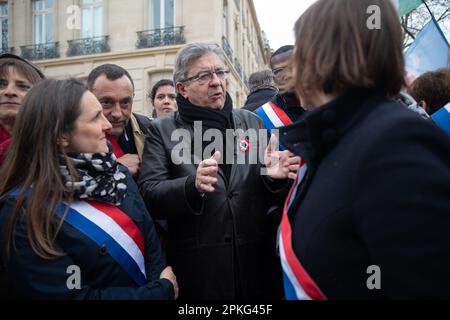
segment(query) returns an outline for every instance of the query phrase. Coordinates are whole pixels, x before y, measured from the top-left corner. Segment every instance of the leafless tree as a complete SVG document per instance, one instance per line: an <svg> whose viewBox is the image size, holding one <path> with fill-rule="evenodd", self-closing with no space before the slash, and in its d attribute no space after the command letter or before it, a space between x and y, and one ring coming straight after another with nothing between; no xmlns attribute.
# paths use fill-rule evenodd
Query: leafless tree
<svg viewBox="0 0 450 320"><path fill-rule="evenodd" d="M426 6L422 4L414 10L402 17L401 18L401 23L405 33L404 42L404 48L409 47L414 40L417 34L430 20L431 16ZM426 3L436 19L441 26L448 21L450 21L450 0L426 0Z"/></svg>

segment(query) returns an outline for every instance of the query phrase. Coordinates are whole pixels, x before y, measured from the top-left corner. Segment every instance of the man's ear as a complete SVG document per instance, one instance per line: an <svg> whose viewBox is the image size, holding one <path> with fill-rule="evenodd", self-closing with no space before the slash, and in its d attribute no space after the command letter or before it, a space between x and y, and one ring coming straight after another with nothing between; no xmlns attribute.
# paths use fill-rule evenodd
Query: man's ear
<svg viewBox="0 0 450 320"><path fill-rule="evenodd" d="M176 85L177 92L181 95L186 99L188 98L188 96L187 92L185 88L187 86L181 82L177 82Z"/></svg>
<svg viewBox="0 0 450 320"><path fill-rule="evenodd" d="M67 148L69 145L69 135L65 133L61 135L61 137L57 139L57 143L60 147L65 148Z"/></svg>
<svg viewBox="0 0 450 320"><path fill-rule="evenodd" d="M429 112L429 108L425 100L421 100L418 104L428 113Z"/></svg>

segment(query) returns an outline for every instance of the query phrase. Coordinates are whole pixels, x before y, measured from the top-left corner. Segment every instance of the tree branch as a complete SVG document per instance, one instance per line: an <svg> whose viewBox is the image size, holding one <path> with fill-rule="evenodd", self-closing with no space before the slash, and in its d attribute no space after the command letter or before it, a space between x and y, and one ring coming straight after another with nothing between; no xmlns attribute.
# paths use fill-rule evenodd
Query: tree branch
<svg viewBox="0 0 450 320"><path fill-rule="evenodd" d="M450 16L450 7L446 9L440 16L437 20L438 21L442 21L449 16Z"/></svg>

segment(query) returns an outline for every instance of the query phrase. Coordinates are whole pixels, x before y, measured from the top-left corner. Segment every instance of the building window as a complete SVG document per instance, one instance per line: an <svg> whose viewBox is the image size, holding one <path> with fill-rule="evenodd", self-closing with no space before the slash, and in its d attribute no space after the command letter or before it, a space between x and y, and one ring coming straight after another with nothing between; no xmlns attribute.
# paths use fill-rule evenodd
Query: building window
<svg viewBox="0 0 450 320"><path fill-rule="evenodd" d="M103 5L102 0L81 0L82 13L81 28L81 38L89 38L98 37L103 35Z"/></svg>
<svg viewBox="0 0 450 320"><path fill-rule="evenodd" d="M224 35L227 39L229 37L228 32L228 2L229 1L225 0L223 2L223 29Z"/></svg>
<svg viewBox="0 0 450 320"><path fill-rule="evenodd" d="M149 24L149 29L153 29L172 28L174 27L174 0L150 0L149 9L149 15L150 19Z"/></svg>
<svg viewBox="0 0 450 320"><path fill-rule="evenodd" d="M8 2L6 1L1 1L0 4L0 23L1 33L0 31L1 39L1 52L5 52L9 50L8 45L8 37L9 39L8 32Z"/></svg>
<svg viewBox="0 0 450 320"><path fill-rule="evenodd" d="M54 0L33 0L33 10L34 32L34 43L37 44L48 43L53 41L53 10Z"/></svg>

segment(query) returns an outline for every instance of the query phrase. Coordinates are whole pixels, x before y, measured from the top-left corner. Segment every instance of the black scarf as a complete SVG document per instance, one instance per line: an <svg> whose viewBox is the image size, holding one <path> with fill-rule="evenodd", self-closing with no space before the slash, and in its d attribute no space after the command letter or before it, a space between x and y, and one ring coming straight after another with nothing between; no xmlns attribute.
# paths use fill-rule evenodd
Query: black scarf
<svg viewBox="0 0 450 320"><path fill-rule="evenodd" d="M205 129L217 129L223 132L227 129L233 128L232 115L232 108L233 110L232 100L228 93L226 93L226 98L224 106L222 109L213 109L206 107L200 107L191 103L191 102L182 96L183 95L178 94L176 99L177 101L178 109L181 119L189 124L194 125L194 121L202 121L202 125Z"/></svg>
<svg viewBox="0 0 450 320"><path fill-rule="evenodd" d="M69 160L75 168L78 176L76 181L70 176L66 161L62 155L60 155L60 170L65 186L65 195L68 195L73 188L74 192L74 198L78 200L87 199L97 200L113 204L119 206L125 197L127 192L126 177L124 173L120 171L114 154L110 145L108 144L109 148L109 152L105 153L68 153L67 156Z"/></svg>
<svg viewBox="0 0 450 320"><path fill-rule="evenodd" d="M228 183L231 171L231 164L225 164L227 146L226 135L226 129L233 129L234 127L232 116L233 103L230 95L226 92L226 98L224 106L222 109L213 109L206 107L200 107L191 103L189 100L185 99L182 95L178 94L177 99L178 111L182 120L187 123L193 126L195 121L202 121L202 133L209 129L219 129L223 134L223 150L221 150L221 160L219 160L219 166L224 173L225 177ZM202 153L205 148L210 142L208 141L203 141ZM234 143L234 139L233 141L228 143Z"/></svg>

